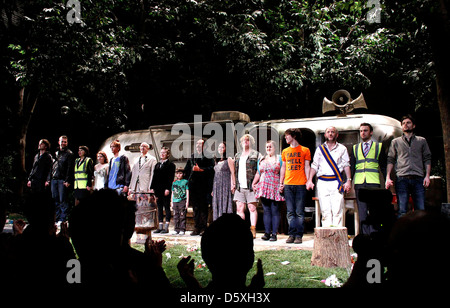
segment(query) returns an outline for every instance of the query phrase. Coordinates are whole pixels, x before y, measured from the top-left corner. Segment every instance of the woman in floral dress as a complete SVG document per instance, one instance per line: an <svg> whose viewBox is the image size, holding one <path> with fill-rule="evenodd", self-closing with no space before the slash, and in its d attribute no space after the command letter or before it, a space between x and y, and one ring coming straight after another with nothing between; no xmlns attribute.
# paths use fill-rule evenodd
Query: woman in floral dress
<svg viewBox="0 0 450 308"><path fill-rule="evenodd" d="M266 154L259 162L258 167L258 171L256 174L252 185L255 192L255 196L260 199L264 210L263 218L265 227L265 234L261 237L264 240L276 241L278 228L280 221L280 215L279 206L280 202L284 201L284 197L279 193L280 173L282 163L281 156L275 154L276 145L274 141L269 140L266 144Z"/></svg>

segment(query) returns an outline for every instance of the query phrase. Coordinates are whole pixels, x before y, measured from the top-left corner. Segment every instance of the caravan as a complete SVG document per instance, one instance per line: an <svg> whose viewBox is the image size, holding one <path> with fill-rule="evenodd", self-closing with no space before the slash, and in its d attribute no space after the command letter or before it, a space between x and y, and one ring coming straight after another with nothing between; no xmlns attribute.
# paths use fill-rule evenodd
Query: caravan
<svg viewBox="0 0 450 308"><path fill-rule="evenodd" d="M202 116L194 116L194 121L189 123L180 123L150 126L149 129L130 131L116 134L106 139L99 150L105 151L110 156L111 152L109 146L112 141L119 140L123 146L120 154L125 154L132 162L140 155L139 144L146 141L150 146L149 153L159 159L159 152L162 146L170 148L173 162L179 167L184 167L194 150L196 141L201 138L206 139L205 154L213 157L220 142L227 141L227 156L232 156L240 150L239 138L247 133L253 136L256 142L256 149L262 153L265 153L265 144L267 140L274 140L278 146L276 150L279 154L287 145L284 139L284 132L289 128L300 128L303 136L301 144L309 148L313 157L315 149L324 141L324 132L327 127L334 126L339 132L338 142L344 144L350 153L353 144L361 142L359 134L359 125L364 122L370 123L374 128L373 139L382 143L385 150L387 150L391 141L402 134L400 122L387 116L368 114L354 114L309 118L269 120L265 121L251 121L248 115L234 111L221 111L212 113L210 121L202 121Z"/></svg>
<svg viewBox="0 0 450 308"><path fill-rule="evenodd" d="M205 138L205 155L214 156L220 143L225 141L227 145L227 156L232 157L241 150L239 141L240 137L247 133L253 136L256 142L255 147L260 153L265 153L265 145L267 140L274 140L277 146L276 153L280 153L287 145L283 133L289 128L300 128L302 132L302 139L300 143L310 149L312 157L318 146L324 142L324 132L327 127L334 126L339 131L338 142L346 146L350 154L354 144L361 142L359 131L360 123L370 123L374 128L373 139L383 144L383 149L387 151L392 140L402 134L401 126L399 121L387 116L371 114L346 114L309 118L283 119L260 121L251 121L247 114L236 111L219 111L212 114L210 121L203 121L202 116L196 115L193 122L150 126L149 129L124 132L112 136L105 141L100 149L106 152L109 156L110 151L109 146L112 141L118 139L123 146L120 154L126 154L132 163L140 154L139 146L141 142L147 142L150 146L149 153L159 159L159 152L162 146L167 147L171 150L171 159L177 167L184 167L195 149L195 144L198 139ZM315 210L315 191L308 191L305 212L314 216ZM355 205L353 201L354 197L353 189L347 196L346 209L353 213ZM317 225L319 221L319 215L315 215ZM383 178L380 183L385 183ZM262 218L257 220L262 223ZM279 227L283 228L283 222Z"/></svg>

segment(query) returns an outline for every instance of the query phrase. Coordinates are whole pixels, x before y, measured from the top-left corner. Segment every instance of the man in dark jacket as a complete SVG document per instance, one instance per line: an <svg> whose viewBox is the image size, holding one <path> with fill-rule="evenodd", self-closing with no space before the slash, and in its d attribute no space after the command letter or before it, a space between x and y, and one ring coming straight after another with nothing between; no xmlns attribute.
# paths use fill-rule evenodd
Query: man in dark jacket
<svg viewBox="0 0 450 308"><path fill-rule="evenodd" d="M116 190L119 195L123 194L127 195L131 180L131 169L130 165L129 160L125 155L120 155L121 146L120 141L116 140L111 143L110 148L113 153L114 157L110 158L110 162L108 176L105 182L105 188L110 189Z"/></svg>
<svg viewBox="0 0 450 308"><path fill-rule="evenodd" d="M56 158L53 165L50 181L51 181L51 186L52 196L55 201L56 213L56 222L62 222L67 221L67 217L69 205L68 203L69 187L73 184L74 166L74 154L68 147L68 137L63 135L59 139L59 149L56 153Z"/></svg>
<svg viewBox="0 0 450 308"><path fill-rule="evenodd" d="M31 190L33 192L44 192L46 187L50 184L49 180L51 176L52 165L53 163L53 159L49 151L50 147L49 141L45 139L39 140L38 151L40 152L35 155L32 168L29 175L27 185Z"/></svg>
<svg viewBox="0 0 450 308"><path fill-rule="evenodd" d="M202 235L207 226L208 214L208 206L211 202L212 196L211 198L214 174L214 160L205 156L203 152L204 146L204 140L201 139L196 142L196 152L188 161L185 168L185 177L189 182L189 200L193 207L195 228L191 235Z"/></svg>

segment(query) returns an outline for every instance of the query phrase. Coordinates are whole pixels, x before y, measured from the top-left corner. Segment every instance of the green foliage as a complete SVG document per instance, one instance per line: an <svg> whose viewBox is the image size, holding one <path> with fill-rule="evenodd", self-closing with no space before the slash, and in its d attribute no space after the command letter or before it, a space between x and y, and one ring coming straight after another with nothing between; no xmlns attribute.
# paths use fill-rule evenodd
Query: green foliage
<svg viewBox="0 0 450 308"><path fill-rule="evenodd" d="M39 5L28 7L23 20L20 26L26 36L10 36L11 43L7 46L10 50L9 73L14 76L18 87L33 87L39 91L41 99L57 106L67 105L73 110L91 117L98 112L109 116L103 120L124 129L123 113L127 82L126 71L139 60L139 54L134 44L135 34L131 27L119 24L113 10L124 2L98 1L81 1L82 23L69 23L67 17L69 10L64 4L51 1L40 1ZM92 100L99 102L92 104Z"/></svg>
<svg viewBox="0 0 450 308"><path fill-rule="evenodd" d="M324 95L331 95L336 89L345 88L351 92L369 89L374 83L404 88L415 101L416 107L436 102L434 64L429 44L429 34L424 22L425 15L436 10L436 2L423 0L383 2L381 24L369 23L366 18L368 12L367 1L295 0L237 0L233 1L199 0L178 1L172 0L115 1L105 0L81 0L81 23L68 23L67 16L69 9L64 3L47 0L11 0L8 10L2 11L0 27L2 86L12 92L23 86L39 93L39 103L50 113L50 121L57 119L60 124L75 123L76 133L87 135L98 129L108 135L128 129L142 129L150 125L188 121L191 114L203 114L205 119L214 111L227 109L248 112L254 119L314 116L320 115L320 104ZM7 100L5 108L8 128L16 123L16 98ZM17 24L6 22L5 17L14 13L20 18ZM62 106L68 106L71 113L63 116L58 112Z"/></svg>
<svg viewBox="0 0 450 308"><path fill-rule="evenodd" d="M318 96L323 97L323 90L333 88L363 89L371 86L373 77L383 75L402 81L409 86L417 101L432 101L429 89L434 76L426 28L415 14L414 6L434 8L425 1L416 1L412 4L402 1L383 5L382 24L368 24L366 1L290 0L206 1L145 0L138 3L123 1L81 1L81 23L70 23L65 19L69 9L63 3L41 0L26 8L20 27L23 35L8 37L9 72L20 86L35 86L41 91L41 95L49 104L68 105L79 116L87 116L95 127L100 120L109 129L122 130L133 124L137 113L144 104L149 111L156 105L175 102L174 109L194 105L194 111L208 113L227 104L245 111L258 107L285 106L279 113L303 108L307 114L309 100Z"/></svg>
<svg viewBox="0 0 450 308"><path fill-rule="evenodd" d="M12 156L3 156L1 157L0 158L0 172L3 176L0 177L0 196L2 196L2 200L5 195L13 193L12 192L8 184L10 181L14 180L14 177L12 171L12 163L13 159Z"/></svg>
<svg viewBox="0 0 450 308"><path fill-rule="evenodd" d="M147 68L145 81L152 91L151 101L159 103L182 100L188 104L193 102L196 110L205 112L223 108L223 104L239 107L241 111L253 110L257 107L286 106L282 113L302 107L307 110L309 96L330 88L367 88L371 85L370 75L391 53L394 43L385 31L367 23L365 17L368 9L362 1L339 2L329 1L216 1L187 1L182 3L171 0L146 2L144 27L140 37L145 48L142 54L142 66ZM142 92L139 102L145 101L148 96L139 89L144 89L142 80L132 80L137 93Z"/></svg>
<svg viewBox="0 0 450 308"><path fill-rule="evenodd" d="M387 2L385 6L385 15L383 15L385 22L385 27L391 41L396 43L390 49L395 57L388 58L390 65L398 69L391 69L393 77L400 78L403 82L410 90L411 96L414 100L415 110L424 106L428 108L436 103L434 61L430 43L430 37L429 30L425 23L426 20L436 8L438 1L427 1L423 0L409 1L401 1L395 1Z"/></svg>
<svg viewBox="0 0 450 308"><path fill-rule="evenodd" d="M0 207L5 209L8 211L17 211L17 207L11 206L13 192L11 188L11 183L15 181L15 175L12 168L13 164L13 157L10 155L5 155L0 158Z"/></svg>
<svg viewBox="0 0 450 308"><path fill-rule="evenodd" d="M284 0L218 1L202 0L196 1L148 0L138 3L123 1L81 1L81 23L70 24L66 19L68 9L64 4L41 0L30 9L21 25L26 29L27 38L11 38L9 46L11 56L9 70L19 84L37 86L47 101L58 106L67 105L77 114L95 118L91 124L96 125L99 120L109 128L124 130L127 125L133 125L137 110L147 104L146 110L169 101L182 112L186 105L194 105L194 110L206 112L221 109L224 103L246 111L256 107L285 106L281 113L299 108L307 109L308 102L324 89L335 88L361 89L370 87L374 74L386 74L404 79L405 84L428 85L433 73L425 38L426 29L418 27L418 20L405 30L393 30L401 21L396 10L383 8L383 24L370 24L365 20L369 9L364 1L292 1ZM405 52L416 54L417 46L409 42L419 40L425 56L419 61L409 61L398 54ZM421 60L428 59L427 66Z"/></svg>

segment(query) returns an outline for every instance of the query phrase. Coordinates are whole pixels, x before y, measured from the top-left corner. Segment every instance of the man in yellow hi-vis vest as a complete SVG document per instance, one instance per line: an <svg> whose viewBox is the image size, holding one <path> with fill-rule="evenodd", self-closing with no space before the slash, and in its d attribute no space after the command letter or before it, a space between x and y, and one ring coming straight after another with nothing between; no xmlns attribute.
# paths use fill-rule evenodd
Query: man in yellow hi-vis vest
<svg viewBox="0 0 450 308"><path fill-rule="evenodd" d="M380 188L381 184L380 175L380 171L384 176L386 172L386 167L387 157L381 143L372 141L373 129L372 125L368 123L362 123L360 126L360 135L362 142L354 145L351 157L351 165L354 182L355 191L359 214L360 226L360 234L364 234L368 235L376 230L370 221L366 221L368 217L368 207L367 203L359 200L359 190L362 188L366 188L373 187Z"/></svg>
<svg viewBox="0 0 450 308"><path fill-rule="evenodd" d="M84 146L80 146L78 151L79 157L75 160L74 173L74 189L75 205L78 205L81 199L88 197L90 192L92 188L92 182L94 171L94 165L92 159L88 157L89 153L88 147Z"/></svg>

